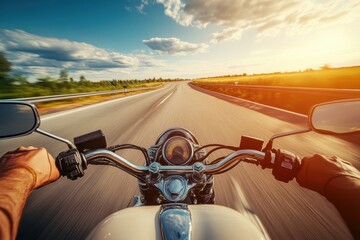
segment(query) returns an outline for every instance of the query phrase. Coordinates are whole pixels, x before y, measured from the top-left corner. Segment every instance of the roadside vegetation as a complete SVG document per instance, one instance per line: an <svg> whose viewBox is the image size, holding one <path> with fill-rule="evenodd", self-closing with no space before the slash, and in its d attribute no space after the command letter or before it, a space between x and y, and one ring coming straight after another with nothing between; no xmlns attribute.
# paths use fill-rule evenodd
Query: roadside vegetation
<svg viewBox="0 0 360 240"><path fill-rule="evenodd" d="M316 70L309 69L303 72L259 74L248 76L246 74L231 76L225 76L197 79L192 82L194 85L208 90L268 105L304 114L308 114L313 105L320 103L325 102L349 98L360 98L360 92L352 91L337 94L338 91L331 91L325 90L326 92L318 90L314 91L304 90L300 91L288 90L282 90L278 88L250 88L247 86L255 85L259 86L286 87L326 88L335 89L360 89L360 66L339 68L331 68L326 65L320 70Z"/></svg>
<svg viewBox="0 0 360 240"><path fill-rule="evenodd" d="M78 79L75 79L69 75L68 71L65 69L60 70L58 78L44 77L39 78L34 82L29 82L25 76L11 74L11 63L6 59L2 53L0 53L0 99L27 98L27 97L46 96L51 95L66 94L112 90L116 90L136 88L161 86L165 82L175 81L171 79L154 79L156 78L141 80L134 79L130 80L104 80L96 82L88 79L83 75ZM179 78L174 80L180 80Z"/></svg>
<svg viewBox="0 0 360 240"><path fill-rule="evenodd" d="M244 73L240 75L236 75L220 76L196 79L192 82L199 83L216 83L227 84L250 85L275 86L301 87L322 88L358 89L360 89L360 66L337 68L332 68L328 65L324 65L320 70L307 69L306 71L282 73L278 72L265 74L258 74L248 75Z"/></svg>

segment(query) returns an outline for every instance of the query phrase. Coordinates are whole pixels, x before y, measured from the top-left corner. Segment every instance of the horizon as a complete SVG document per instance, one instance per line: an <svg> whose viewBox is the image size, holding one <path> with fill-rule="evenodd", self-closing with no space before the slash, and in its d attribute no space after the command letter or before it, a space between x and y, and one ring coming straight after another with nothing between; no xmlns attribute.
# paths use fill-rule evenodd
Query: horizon
<svg viewBox="0 0 360 240"><path fill-rule="evenodd" d="M103 2L89 1L84 4L79 1L54 1L31 2L23 1L5 1L0 12L0 50L12 64L12 73L26 76L31 81L47 76L56 77L61 69L66 69L73 78L77 79L82 75L91 80L168 78L193 79L218 76L283 72L298 72L307 69L317 69L327 64L332 68L355 66L360 66L360 30L360 17L357 13L360 7L356 0L346 1L337 0L325 1L258 1L256 5L251 1L239 0L231 4L226 1L217 1L208 2L204 0L172 1L165 0L117 1L110 0Z"/></svg>

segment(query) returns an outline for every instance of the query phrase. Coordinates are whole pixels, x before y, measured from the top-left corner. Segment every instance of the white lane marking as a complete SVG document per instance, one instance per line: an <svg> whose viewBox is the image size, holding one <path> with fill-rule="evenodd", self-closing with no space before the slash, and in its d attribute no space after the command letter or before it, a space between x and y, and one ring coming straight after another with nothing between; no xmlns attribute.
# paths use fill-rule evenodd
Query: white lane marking
<svg viewBox="0 0 360 240"><path fill-rule="evenodd" d="M158 104L157 105L156 107L160 106L160 105L166 101L173 93L174 92L171 93Z"/></svg>
<svg viewBox="0 0 360 240"><path fill-rule="evenodd" d="M89 106L79 107L74 109L62 111L61 112L52 114L46 115L43 117L41 117L41 121L44 121L62 116L73 113L92 108L97 107L108 104L121 101L126 100L144 95L145 95L159 91L164 89L158 89L160 90L156 90L148 92L138 94L121 98L107 101L99 103L88 105Z"/></svg>

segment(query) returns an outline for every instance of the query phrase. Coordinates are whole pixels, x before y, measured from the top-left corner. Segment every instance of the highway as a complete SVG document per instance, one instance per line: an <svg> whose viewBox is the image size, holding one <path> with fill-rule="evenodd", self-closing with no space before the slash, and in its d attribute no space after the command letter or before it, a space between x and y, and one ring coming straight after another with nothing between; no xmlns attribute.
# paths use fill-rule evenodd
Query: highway
<svg viewBox="0 0 360 240"><path fill-rule="evenodd" d="M42 117L41 129L71 140L76 136L99 129L105 133L109 145L129 143L147 147L154 143L159 134L168 128L175 127L187 128L195 134L201 144L218 143L229 145L238 145L242 135L249 135L267 140L276 133L303 128L306 118L302 123L291 121L291 114L287 114L289 121L284 116L279 117L278 112L260 107L244 107L192 89L187 83L174 83L154 91L98 104L51 114ZM244 195L252 208L258 215L272 239L352 239L347 227L334 207L317 193L302 188L294 181L287 184L276 181L269 170L264 170L256 166L243 163L225 174L215 176L216 204L224 205L235 209L239 209L241 196ZM111 213L126 207L132 196L138 193L136 179L115 168L103 166L90 166L82 179L74 181L63 178L52 184L34 191L31 195L25 209L19 232L18 239L84 239L91 230L103 219ZM360 152L359 142L351 142L338 138L321 135L312 132L280 139L275 142L274 147L287 149L302 157L316 153L339 156L358 165ZM0 141L0 155L20 145L45 146L55 156L61 151L66 149L66 145L35 133L29 136L10 140ZM121 155L135 163L143 165L143 160L138 153L127 151Z"/></svg>

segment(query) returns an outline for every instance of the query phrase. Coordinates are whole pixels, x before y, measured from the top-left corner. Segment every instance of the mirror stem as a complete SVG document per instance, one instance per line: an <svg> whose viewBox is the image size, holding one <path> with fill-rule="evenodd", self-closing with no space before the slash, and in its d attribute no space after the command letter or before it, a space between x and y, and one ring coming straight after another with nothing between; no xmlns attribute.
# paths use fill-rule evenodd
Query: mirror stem
<svg viewBox="0 0 360 240"><path fill-rule="evenodd" d="M37 127L36 132L37 132L41 134L54 139L62 142L68 145L69 149L76 149L76 147L73 143L68 140L57 136L49 133L38 128Z"/></svg>
<svg viewBox="0 0 360 240"><path fill-rule="evenodd" d="M272 136L266 146L264 150L271 150L272 148L273 140L277 138L293 135L297 134L304 133L312 131L312 129L311 128L307 128L305 129L297 130L283 133L277 134Z"/></svg>

